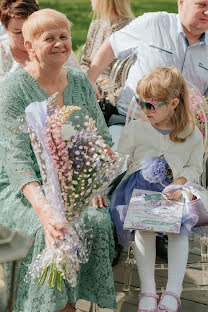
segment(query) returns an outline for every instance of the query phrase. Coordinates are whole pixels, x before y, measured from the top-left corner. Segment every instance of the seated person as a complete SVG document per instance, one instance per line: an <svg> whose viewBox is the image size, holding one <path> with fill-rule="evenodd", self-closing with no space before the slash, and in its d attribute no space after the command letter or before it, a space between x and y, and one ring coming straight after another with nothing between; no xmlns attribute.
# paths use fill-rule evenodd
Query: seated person
<svg viewBox="0 0 208 312"><path fill-rule="evenodd" d="M39 7L36 0L15 0L11 2L10 0L2 0L0 6L0 19L2 26L6 29L6 34L0 36L0 82L10 73L11 73L23 66L24 67L29 59L28 54L24 47L24 42L22 34L22 27L23 23L28 16L39 9ZM76 67L80 67L78 61L75 55L72 50L72 52L67 62L68 65Z"/></svg>
<svg viewBox="0 0 208 312"><path fill-rule="evenodd" d="M179 14L175 14L164 12L147 13L137 18L124 28L117 32L112 34L102 45L92 61L91 66L88 72L88 75L99 97L99 93L96 84L98 77L115 57L119 59L124 59L133 54L134 58L126 83L119 96L116 105L121 117L119 121L117 117L115 122L109 121L110 125L118 123L124 122L127 111L136 89L136 82L140 79L152 69L158 66L167 66L174 65L180 70L186 80L196 86L203 95L208 96L208 84L207 73L208 65L207 61L208 49L208 1L204 0L201 2L190 0L180 0L178 3ZM111 130L114 142L118 142L122 128L121 126L114 126Z"/></svg>
<svg viewBox="0 0 208 312"><path fill-rule="evenodd" d="M1 204L0 223L34 237L34 243L27 257L23 259L19 279L16 285L17 297L14 310L24 312L72 312L78 299L82 299L97 303L100 308L116 309L116 305L113 276L111 263L114 255L114 243L110 216L107 208L102 206L108 205L102 197L98 202L98 210L90 205L81 217L87 229L93 229L90 239L92 246L89 252L89 259L87 263L79 265L77 287L71 287L68 283L63 283L62 291L58 291L56 287L48 287L47 283L39 287L31 281L28 285L24 279L29 266L45 247L55 243L55 239L64 239L65 226L56 220L44 209L47 202L39 187L42 183L39 167L34 153L32 149L29 134L21 132L18 121L18 117L24 115L25 109L30 103L37 101L41 102L58 91L59 95L57 103L60 107L74 104L82 108L78 113L81 120L85 120L86 114L95 120L98 131L108 145L113 144L102 114L98 106L95 94L91 84L86 76L81 70L64 65L69 57L71 50L71 44L70 23L64 14L51 9L44 9L32 13L23 24L23 34L26 49L30 58L25 67L18 70L0 84L0 152L6 156L0 159L2 167L0 174L0 200ZM6 264L5 269L6 277L10 281L12 271L10 265ZM80 123L75 116L70 117L74 124Z"/></svg>
<svg viewBox="0 0 208 312"><path fill-rule="evenodd" d="M92 8L98 19L93 20L90 25L88 32L87 39L85 43L81 60L80 64L81 68L84 72L87 72L95 55L105 39L109 37L113 33L121 29L131 22L133 18L133 14L129 4L129 0L118 1L114 0L105 0L101 1L97 0L91 0ZM111 70L116 60L113 60L108 66L99 78L98 82L99 86L102 96L108 98L108 91L106 87L108 84ZM109 99L113 104L115 95L116 99L121 89L121 74L116 82L114 90L114 96ZM120 70L120 75L123 70Z"/></svg>

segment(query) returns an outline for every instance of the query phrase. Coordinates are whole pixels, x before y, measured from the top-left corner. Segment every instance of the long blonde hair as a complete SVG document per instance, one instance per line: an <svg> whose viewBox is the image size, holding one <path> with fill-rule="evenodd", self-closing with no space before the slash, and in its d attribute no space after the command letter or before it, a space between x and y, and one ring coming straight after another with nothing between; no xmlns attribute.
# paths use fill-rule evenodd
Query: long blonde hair
<svg viewBox="0 0 208 312"><path fill-rule="evenodd" d="M129 5L129 0L96 0L96 14L99 19L99 17L104 18L109 20L116 19L132 18L135 16L134 15L131 10L130 3Z"/></svg>
<svg viewBox="0 0 208 312"><path fill-rule="evenodd" d="M190 108L189 95L187 87L185 80L182 75L176 67L157 67L151 71L148 75L144 76L138 83L137 88L137 92L140 97L142 101L153 101L160 102L167 101L169 102L177 97L179 99L179 103L172 113L170 117L171 130L169 134L170 138L173 142L183 142L193 133L194 127L193 116ZM184 131L191 122L193 126L191 132L186 136L182 138L177 136Z"/></svg>

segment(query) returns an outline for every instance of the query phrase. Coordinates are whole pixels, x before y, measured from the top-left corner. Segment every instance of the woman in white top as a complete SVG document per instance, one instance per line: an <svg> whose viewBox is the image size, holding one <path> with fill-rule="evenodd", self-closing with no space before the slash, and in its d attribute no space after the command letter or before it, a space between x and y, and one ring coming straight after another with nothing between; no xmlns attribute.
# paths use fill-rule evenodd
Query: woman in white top
<svg viewBox="0 0 208 312"><path fill-rule="evenodd" d="M28 16L39 9L39 7L36 0L2 0L0 7L0 18L2 26L6 29L6 34L0 35L0 82L5 79L7 75L15 71L21 67L24 67L29 59L28 54L24 47L24 42L22 34L22 27L23 23ZM79 63L73 51L72 51L67 62L68 66L79 67Z"/></svg>

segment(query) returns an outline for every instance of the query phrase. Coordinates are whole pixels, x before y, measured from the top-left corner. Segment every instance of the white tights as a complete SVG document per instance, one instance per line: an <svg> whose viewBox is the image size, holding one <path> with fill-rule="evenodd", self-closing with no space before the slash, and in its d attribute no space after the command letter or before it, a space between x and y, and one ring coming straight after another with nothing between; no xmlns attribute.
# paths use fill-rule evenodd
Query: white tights
<svg viewBox="0 0 208 312"><path fill-rule="evenodd" d="M138 269L141 285L141 292L156 293L155 276L155 269L156 247L156 234L152 232L148 232L136 231L135 236L135 253ZM188 245L188 235L168 234L168 280L166 288L167 291L171 291L175 293L180 297L182 290L182 285L186 268L187 263L189 246ZM139 307L142 309L154 309L155 305L155 299L148 297L142 297L140 301ZM163 304L172 309L177 309L177 302L175 298L171 296L165 295L162 301Z"/></svg>

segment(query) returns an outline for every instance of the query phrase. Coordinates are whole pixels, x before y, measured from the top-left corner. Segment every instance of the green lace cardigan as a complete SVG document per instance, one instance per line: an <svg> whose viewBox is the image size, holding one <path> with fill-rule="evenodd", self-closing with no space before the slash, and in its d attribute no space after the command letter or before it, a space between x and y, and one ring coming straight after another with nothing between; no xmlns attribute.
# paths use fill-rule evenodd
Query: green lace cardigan
<svg viewBox="0 0 208 312"><path fill-rule="evenodd" d="M114 243L112 233L112 228L108 210L105 208L97 210L90 206L83 216L84 222L89 228L93 228L93 242L89 262L81 265L78 276L78 286L72 289L66 285L61 293L45 285L41 287L31 284L26 284L24 280L28 265L34 260L37 255L45 246L44 231L40 221L35 211L21 192L22 187L32 181L42 181L34 153L31 147L29 135L20 128L19 117L23 116L26 106L33 102L46 100L50 96L40 87L38 81L23 69L10 75L0 86L0 223L4 225L34 236L35 242L28 255L23 261L17 289L17 299L14 312L54 312L63 308L67 302L75 303L80 298L98 303L99 307L115 309L116 305L111 264L114 253ZM77 123L76 114L79 114L79 124L88 114L96 121L99 134L102 135L107 144L111 145L111 139L101 111L97 103L94 91L86 75L77 68L68 68L68 84L64 92L64 105L76 105L82 107L81 111L77 112L70 117L72 122ZM8 280L8 289L11 275L10 265L6 265L5 269Z"/></svg>

